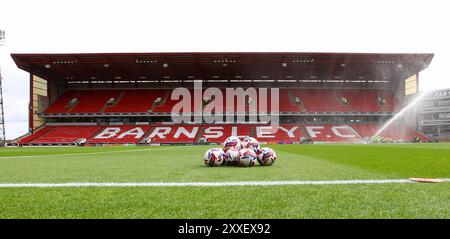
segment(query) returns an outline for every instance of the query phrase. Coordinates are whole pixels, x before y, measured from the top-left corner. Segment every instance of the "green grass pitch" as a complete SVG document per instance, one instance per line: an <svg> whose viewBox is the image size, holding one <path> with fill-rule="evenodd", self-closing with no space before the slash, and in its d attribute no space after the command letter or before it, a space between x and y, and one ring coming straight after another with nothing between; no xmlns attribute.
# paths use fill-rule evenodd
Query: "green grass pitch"
<svg viewBox="0 0 450 239"><path fill-rule="evenodd" d="M433 184L425 183L391 184L324 185L197 187L88 187L66 188L0 188L0 218L450 218L450 182ZM198 182L308 180L385 179L406 179L412 177L450 178L450 144L438 144L360 145L272 145L278 156L278 162L270 167L257 166L250 168L226 167L209 168L204 165L202 158L207 147L202 146L68 148L0 148L0 183L52 183L75 182Z"/></svg>

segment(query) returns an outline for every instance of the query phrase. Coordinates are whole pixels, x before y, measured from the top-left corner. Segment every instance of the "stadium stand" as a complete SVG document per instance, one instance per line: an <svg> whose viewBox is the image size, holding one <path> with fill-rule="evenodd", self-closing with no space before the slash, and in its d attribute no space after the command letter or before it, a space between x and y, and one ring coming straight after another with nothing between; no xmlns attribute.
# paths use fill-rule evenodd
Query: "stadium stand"
<svg viewBox="0 0 450 239"><path fill-rule="evenodd" d="M433 54L326 53L217 53L125 53L53 54L11 54L19 68L30 73L30 96L28 129L30 133L16 140L22 145L45 144L126 144L221 143L229 135L252 136L265 143L342 143L363 143L372 137L380 126L414 98L405 92L406 77L416 76L431 63ZM185 86L192 95L196 95L192 88L197 81L202 81L203 94L207 88L221 89L222 95L226 95L226 88L249 90L255 89L259 100L248 96L240 98L245 106L244 110L237 109L238 103L228 98L223 99L222 109L215 108L213 112L221 112L234 117L231 122L211 124L195 119L196 124L174 125L170 112L179 101L170 99L174 89ZM410 141L427 140L426 136L416 130L418 119L409 119L406 124L388 128L381 136L395 140ZM272 111L271 102L279 102L279 114L280 124L277 131L271 126L265 125L263 120L250 117ZM201 95L198 109L203 111L216 96ZM267 110L262 109L260 94L263 88L268 89ZM270 89L279 88L279 99L270 94ZM191 100L189 113L194 113L194 101ZM257 112L250 112L254 105ZM235 106L230 111L227 106Z"/></svg>

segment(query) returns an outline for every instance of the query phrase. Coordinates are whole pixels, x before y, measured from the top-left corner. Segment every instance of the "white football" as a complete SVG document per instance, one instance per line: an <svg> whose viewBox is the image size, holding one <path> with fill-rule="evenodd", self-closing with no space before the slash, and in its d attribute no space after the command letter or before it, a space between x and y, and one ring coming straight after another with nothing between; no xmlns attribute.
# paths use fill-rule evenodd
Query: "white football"
<svg viewBox="0 0 450 239"><path fill-rule="evenodd" d="M211 167L218 166L222 165L222 164L224 160L224 155L225 157L224 151L220 148L212 148L208 150L207 150L204 156L204 161L206 165Z"/></svg>
<svg viewBox="0 0 450 239"><path fill-rule="evenodd" d="M255 165L257 159L255 158L257 157L255 152L252 149L246 148L239 150L239 158L238 165L240 166L247 167L251 167Z"/></svg>
<svg viewBox="0 0 450 239"><path fill-rule="evenodd" d="M239 150L232 148L230 148L225 152L224 163L222 164L227 165L233 165L233 166L238 164L239 158Z"/></svg>
<svg viewBox="0 0 450 239"><path fill-rule="evenodd" d="M259 144L258 140L252 137L247 137L243 139L241 143L242 147L243 148L247 148L252 149L255 153L259 152L260 148L260 144Z"/></svg>
<svg viewBox="0 0 450 239"><path fill-rule="evenodd" d="M263 166L268 166L273 165L276 161L277 157L275 151L272 149L268 147L264 147L263 149L262 147L257 157L257 159L260 165Z"/></svg>
<svg viewBox="0 0 450 239"><path fill-rule="evenodd" d="M225 151L226 151L231 148L238 149L238 150L241 149L241 140L236 136L230 136L225 140L223 144L224 150Z"/></svg>

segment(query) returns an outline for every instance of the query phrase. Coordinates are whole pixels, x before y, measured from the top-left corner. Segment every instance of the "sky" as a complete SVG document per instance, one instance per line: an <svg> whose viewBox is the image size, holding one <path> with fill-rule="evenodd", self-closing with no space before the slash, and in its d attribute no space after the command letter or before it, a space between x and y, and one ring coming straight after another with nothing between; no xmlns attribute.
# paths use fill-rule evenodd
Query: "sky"
<svg viewBox="0 0 450 239"><path fill-rule="evenodd" d="M0 47L0 64L3 81L4 107L7 139L13 139L28 132L27 122L29 97L28 74L17 68L11 58L9 53L124 52L223 52L234 51L329 52L429 53L436 54L429 68L420 74L420 86L422 90L450 88L450 81L446 73L450 60L449 1L439 0L420 1L412 0L380 0L374 1L352 0L331 0L297 1L277 0L272 1L256 0L225 0L221 1L207 0L120 1L70 0L61 1L47 0L32 1L16 0L1 0L0 5L0 29L6 30L6 45Z"/></svg>

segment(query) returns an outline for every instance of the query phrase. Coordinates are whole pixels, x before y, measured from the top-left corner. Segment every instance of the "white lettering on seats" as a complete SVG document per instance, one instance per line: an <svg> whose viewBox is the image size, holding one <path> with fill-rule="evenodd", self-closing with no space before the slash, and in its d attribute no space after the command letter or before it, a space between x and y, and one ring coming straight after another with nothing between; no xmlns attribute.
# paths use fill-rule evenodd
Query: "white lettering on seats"
<svg viewBox="0 0 450 239"><path fill-rule="evenodd" d="M306 131L307 131L310 136L310 137L315 138L316 138L318 134L321 134L321 132L317 131L314 130L317 129L321 129L321 130L325 128L322 126L305 126Z"/></svg>
<svg viewBox="0 0 450 239"><path fill-rule="evenodd" d="M275 138L275 135L273 134L277 133L278 130L281 130L287 134L289 138L294 138L295 136L294 132L299 128L296 126L291 127L289 130L283 127L279 126L275 128L272 126L258 126L260 127L256 127L257 134L257 138Z"/></svg>
<svg viewBox="0 0 450 239"><path fill-rule="evenodd" d="M337 136L344 138L352 138L357 136L353 134L344 134L338 131L341 130L346 130L350 132L351 132L351 131L348 126L333 126L332 129L331 129L333 133Z"/></svg>
<svg viewBox="0 0 450 239"><path fill-rule="evenodd" d="M294 133L298 128L297 126L293 126L290 130L287 130L286 128L279 126L278 127L279 129L287 133L289 138L293 138L295 137Z"/></svg>
<svg viewBox="0 0 450 239"><path fill-rule="evenodd" d="M155 138L153 137L157 136L161 139L162 139L166 138L165 134L166 135L171 132L171 127L155 127L153 131L149 136L148 138Z"/></svg>
<svg viewBox="0 0 450 239"><path fill-rule="evenodd" d="M199 127L193 127L191 132L190 132L186 129L183 127L179 127L174 136L175 139L179 138L181 134L183 134L187 137L191 139L195 138L195 136L197 133Z"/></svg>
<svg viewBox="0 0 450 239"><path fill-rule="evenodd" d="M276 136L272 134L274 130L272 126L259 126L261 127L256 127L257 137L258 138L273 138Z"/></svg>
<svg viewBox="0 0 450 239"><path fill-rule="evenodd" d="M119 139L121 139L125 137L130 135L134 135L135 137L133 138L137 139L141 138L144 134L144 132L140 127L136 127L134 128L129 130L125 132L118 136Z"/></svg>
<svg viewBox="0 0 450 239"><path fill-rule="evenodd" d="M107 127L109 128L105 128L101 133L94 137L94 139L109 139L115 136L119 133L121 129L117 127Z"/></svg>
<svg viewBox="0 0 450 239"><path fill-rule="evenodd" d="M232 128L231 136L238 136L237 133L237 128L238 127L234 126Z"/></svg>
<svg viewBox="0 0 450 239"><path fill-rule="evenodd" d="M223 136L223 127L209 127L205 129L204 133L204 137L208 138L212 138L214 139L219 138Z"/></svg>

